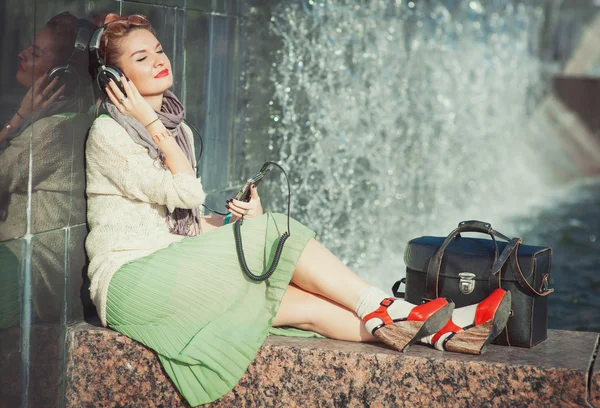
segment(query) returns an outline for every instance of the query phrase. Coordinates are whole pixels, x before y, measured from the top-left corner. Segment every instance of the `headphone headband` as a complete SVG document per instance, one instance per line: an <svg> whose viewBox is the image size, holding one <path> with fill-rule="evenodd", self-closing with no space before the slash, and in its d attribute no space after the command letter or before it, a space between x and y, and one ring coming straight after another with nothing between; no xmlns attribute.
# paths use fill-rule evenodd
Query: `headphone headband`
<svg viewBox="0 0 600 408"><path fill-rule="evenodd" d="M84 92L82 86L87 83L83 74L88 65L89 61L86 54L88 49L89 41L93 31L96 27L91 21L84 19L77 19L77 31L72 51L65 65L56 66L49 71L49 81L58 80L65 88L63 96L76 102Z"/></svg>
<svg viewBox="0 0 600 408"><path fill-rule="evenodd" d="M124 94L126 92L120 80L122 73L119 68L112 66L107 66L104 58L100 56L100 42L106 26L112 22L110 22L96 29L91 38L89 44L89 57L90 73L98 87L102 91L112 78Z"/></svg>
<svg viewBox="0 0 600 408"><path fill-rule="evenodd" d="M97 69L97 68L105 65L104 59L100 56L99 51L100 43L102 35L106 27L106 24L96 29L91 38L89 44L89 51L92 57L91 60L95 64L94 68Z"/></svg>
<svg viewBox="0 0 600 408"><path fill-rule="evenodd" d="M77 34L75 42L73 51L69 59L67 64L70 65L77 64L78 62L75 56L80 53L85 53L88 49L90 38L92 34L96 27L92 22L86 19L78 19L77 30Z"/></svg>

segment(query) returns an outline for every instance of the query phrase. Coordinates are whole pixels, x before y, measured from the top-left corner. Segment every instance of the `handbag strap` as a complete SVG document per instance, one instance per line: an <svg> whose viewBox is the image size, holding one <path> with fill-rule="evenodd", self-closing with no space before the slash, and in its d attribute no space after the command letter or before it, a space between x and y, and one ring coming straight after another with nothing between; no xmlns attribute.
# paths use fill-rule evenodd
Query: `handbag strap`
<svg viewBox="0 0 600 408"><path fill-rule="evenodd" d="M491 280L500 287L501 275L501 270L505 263L510 259L511 267L514 275L521 287L529 297L536 297L546 296L555 291L552 289L542 287L542 292L539 291L529 284L523 273L518 260L518 249L522 242L521 238L516 237L511 239L494 265L492 269L492 276ZM543 279L543 286L547 284L548 275L545 275Z"/></svg>
<svg viewBox="0 0 600 408"><path fill-rule="evenodd" d="M406 287L406 278L402 278L402 279L396 282L395 283L392 287L392 292L395 298L405 298L405 292L400 292L400 287L403 283Z"/></svg>
<svg viewBox="0 0 600 408"><path fill-rule="evenodd" d="M490 235L493 241L495 250L494 259L492 266L495 265L498 259L498 250L496 237L507 241L511 240L508 237L493 229L490 223L474 220L469 221L463 221L459 223L457 228L448 235L436 252L430 259L427 272L426 283L426 299L436 299L439 295L439 278L442 260L444 252L450 243L463 232L478 232Z"/></svg>

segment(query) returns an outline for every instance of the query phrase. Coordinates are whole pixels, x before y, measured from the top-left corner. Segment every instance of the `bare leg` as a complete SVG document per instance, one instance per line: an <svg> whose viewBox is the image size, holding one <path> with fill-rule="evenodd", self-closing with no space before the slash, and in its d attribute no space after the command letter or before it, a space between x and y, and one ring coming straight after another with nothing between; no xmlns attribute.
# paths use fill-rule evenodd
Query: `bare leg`
<svg viewBox="0 0 600 408"><path fill-rule="evenodd" d="M311 239L302 253L296 265L296 268L292 277L292 282L301 288L309 292L323 296L341 305L350 310L354 310L363 289L371 286L348 268L332 253L324 246L314 239Z"/></svg>
<svg viewBox="0 0 600 408"><path fill-rule="evenodd" d="M275 318L273 326L291 326L302 329L313 331L332 339L360 342L371 342L379 341L366 330L362 321L355 313L323 297L306 291L291 284L282 299L278 312Z"/></svg>

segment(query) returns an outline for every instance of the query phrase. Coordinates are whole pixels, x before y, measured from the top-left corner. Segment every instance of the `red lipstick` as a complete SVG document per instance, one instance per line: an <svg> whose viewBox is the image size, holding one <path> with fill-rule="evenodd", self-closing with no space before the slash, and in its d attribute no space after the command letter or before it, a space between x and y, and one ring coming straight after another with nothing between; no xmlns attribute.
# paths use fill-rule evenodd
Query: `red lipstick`
<svg viewBox="0 0 600 408"><path fill-rule="evenodd" d="M161 78L168 75L169 74L169 70L167 69L165 69L161 71L154 77L157 78Z"/></svg>
<svg viewBox="0 0 600 408"><path fill-rule="evenodd" d="M19 65L18 68L19 71L23 71L24 72L25 71L23 67L21 66L23 65Z"/></svg>

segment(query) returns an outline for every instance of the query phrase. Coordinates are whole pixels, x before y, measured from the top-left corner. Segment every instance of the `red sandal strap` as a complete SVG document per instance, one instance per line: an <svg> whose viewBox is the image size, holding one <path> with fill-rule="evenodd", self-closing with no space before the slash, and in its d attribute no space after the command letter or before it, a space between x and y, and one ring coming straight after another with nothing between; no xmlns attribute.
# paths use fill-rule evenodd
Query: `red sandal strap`
<svg viewBox="0 0 600 408"><path fill-rule="evenodd" d="M387 309L395 300L395 298L386 298L381 301L379 308L374 311L368 314L363 318L365 322L373 318L380 318L385 325L393 324L394 323L392 319L388 314Z"/></svg>
<svg viewBox="0 0 600 408"><path fill-rule="evenodd" d="M460 332L464 329L457 325L450 319L447 324L434 335L431 342L434 344L445 334L451 332L456 334Z"/></svg>

